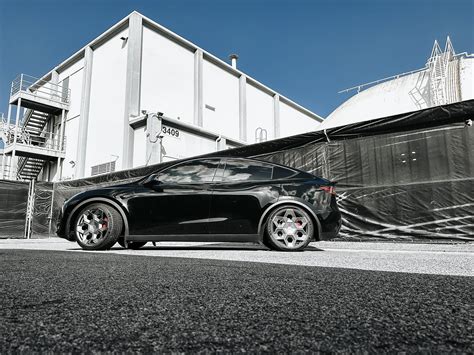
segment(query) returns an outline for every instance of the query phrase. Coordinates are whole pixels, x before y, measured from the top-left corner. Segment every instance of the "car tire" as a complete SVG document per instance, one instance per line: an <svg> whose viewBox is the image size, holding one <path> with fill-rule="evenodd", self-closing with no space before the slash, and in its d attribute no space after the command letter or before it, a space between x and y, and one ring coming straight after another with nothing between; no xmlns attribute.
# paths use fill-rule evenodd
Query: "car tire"
<svg viewBox="0 0 474 355"><path fill-rule="evenodd" d="M313 238L314 234L314 223L312 219L305 209L294 205L281 205L270 213L265 223L265 235L264 244L270 246L273 250L284 251L303 251Z"/></svg>
<svg viewBox="0 0 474 355"><path fill-rule="evenodd" d="M262 244L269 249L274 249L273 245L270 243L268 237L265 236L262 241Z"/></svg>
<svg viewBox="0 0 474 355"><path fill-rule="evenodd" d="M101 203L92 203L84 207L75 215L73 227L77 243L85 250L105 250L109 249L115 244L122 233L123 227L123 221L119 212L114 208L107 204Z"/></svg>
<svg viewBox="0 0 474 355"><path fill-rule="evenodd" d="M124 238L119 238L118 241L119 245L123 247L123 248L136 250L139 249L147 244L147 242L141 242L131 241L127 242L127 246L125 246Z"/></svg>

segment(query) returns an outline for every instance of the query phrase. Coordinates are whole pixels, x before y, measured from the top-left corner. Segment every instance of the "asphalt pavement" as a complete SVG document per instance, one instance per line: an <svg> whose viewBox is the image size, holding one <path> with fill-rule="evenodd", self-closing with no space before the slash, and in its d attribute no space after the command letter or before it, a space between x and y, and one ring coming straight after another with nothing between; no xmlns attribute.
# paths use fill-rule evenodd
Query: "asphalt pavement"
<svg viewBox="0 0 474 355"><path fill-rule="evenodd" d="M0 278L2 303L0 307L0 352L96 352L100 351L135 352L294 352L413 352L436 353L473 351L473 277L314 266L227 260L152 255L142 256L154 251L135 251L135 255L122 255L119 251L91 253L75 251L20 250L9 248L0 248ZM276 255L312 255L317 258L324 253L316 251ZM267 251L250 249L249 253L273 253ZM377 258L377 251L364 253ZM443 252L427 253L434 258Z"/></svg>
<svg viewBox="0 0 474 355"><path fill-rule="evenodd" d="M407 273L421 273L441 275L466 276L474 276L474 243L448 243L442 244L355 242L332 242L328 241L311 243L303 252L281 252L271 251L265 247L257 244L231 243L184 243L162 242L156 243L156 247L149 243L139 250L128 250L121 247L117 244L111 250L104 252L122 255L135 255L149 257L191 258L265 263L354 269L365 270L402 272ZM14 239L0 240L0 249L56 250L85 253L75 242L69 242L59 238L38 239L22 240Z"/></svg>

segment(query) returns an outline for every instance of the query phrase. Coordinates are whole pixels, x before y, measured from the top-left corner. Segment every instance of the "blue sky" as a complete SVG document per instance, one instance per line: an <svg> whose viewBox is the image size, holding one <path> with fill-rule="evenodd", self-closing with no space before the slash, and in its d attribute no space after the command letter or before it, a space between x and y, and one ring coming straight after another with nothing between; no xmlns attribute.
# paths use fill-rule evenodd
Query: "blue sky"
<svg viewBox="0 0 474 355"><path fill-rule="evenodd" d="M7 112L10 82L19 73L41 76L135 9L226 61L230 53L239 53L239 68L251 76L313 111L325 117L349 96L336 93L341 89L422 67L429 55L434 40L439 39L444 46L445 36L450 35L456 51L474 53L474 0L468 0L331 0L101 0L0 0L0 112Z"/></svg>

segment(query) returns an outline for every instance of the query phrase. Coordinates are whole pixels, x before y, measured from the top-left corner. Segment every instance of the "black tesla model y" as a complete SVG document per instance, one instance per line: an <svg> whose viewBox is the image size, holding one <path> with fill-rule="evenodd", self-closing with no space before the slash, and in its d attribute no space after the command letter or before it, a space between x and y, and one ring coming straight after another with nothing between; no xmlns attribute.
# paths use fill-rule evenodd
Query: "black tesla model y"
<svg viewBox="0 0 474 355"><path fill-rule="evenodd" d="M183 161L163 169L136 182L91 190L77 194L64 203L58 225L58 235L71 241L76 241L85 250L102 250L111 248L116 242L125 247L136 249L151 241L260 242L272 249L283 251L303 250L312 241L331 239L337 236L341 225L341 216L336 203L334 183L299 170L276 164L251 159L235 158L202 158Z"/></svg>

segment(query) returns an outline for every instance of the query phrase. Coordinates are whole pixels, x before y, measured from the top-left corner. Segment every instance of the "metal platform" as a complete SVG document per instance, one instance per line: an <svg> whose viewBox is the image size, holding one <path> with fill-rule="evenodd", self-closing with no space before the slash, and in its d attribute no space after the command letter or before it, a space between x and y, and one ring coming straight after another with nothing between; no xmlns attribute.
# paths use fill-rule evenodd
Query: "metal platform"
<svg viewBox="0 0 474 355"><path fill-rule="evenodd" d="M58 76L52 78L48 81L21 74L11 83L8 118L2 117L0 137L4 142L4 147L2 159L2 169L0 177L15 180L33 180L37 179L44 167L50 166L45 163L57 161L57 169L61 169L65 154L65 144L66 140L64 134L65 118L66 112L69 108L70 90L66 85L58 84ZM54 126L55 116L61 116L60 128ZM11 117L12 106L17 106L15 120Z"/></svg>

